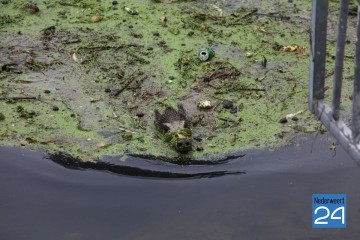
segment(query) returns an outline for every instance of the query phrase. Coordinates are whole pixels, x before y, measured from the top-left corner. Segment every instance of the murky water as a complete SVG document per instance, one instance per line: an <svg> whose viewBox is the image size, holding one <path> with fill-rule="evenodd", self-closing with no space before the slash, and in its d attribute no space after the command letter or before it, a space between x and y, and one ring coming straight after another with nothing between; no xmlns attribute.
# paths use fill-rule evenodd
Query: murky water
<svg viewBox="0 0 360 240"><path fill-rule="evenodd" d="M301 147L289 146L272 152L266 151L246 152L246 156L216 165L189 166L180 166L151 161L140 161L145 165L123 169L123 175L120 171L80 170L70 169L42 157L39 153L4 147L0 147L0 240L34 240L45 239L74 240L157 239L204 239L208 240L233 239L357 239L360 234L360 169L339 147L335 153L329 150L329 143L324 136L317 139L311 154L312 138L301 143ZM347 219L348 227L344 229L311 229L311 197L312 193L346 193L348 201ZM186 177L179 175L170 178L164 173L198 174L194 177ZM130 174L128 170L141 169L148 175ZM207 173L221 172L225 174L212 175ZM148 174L150 169L155 175Z"/></svg>

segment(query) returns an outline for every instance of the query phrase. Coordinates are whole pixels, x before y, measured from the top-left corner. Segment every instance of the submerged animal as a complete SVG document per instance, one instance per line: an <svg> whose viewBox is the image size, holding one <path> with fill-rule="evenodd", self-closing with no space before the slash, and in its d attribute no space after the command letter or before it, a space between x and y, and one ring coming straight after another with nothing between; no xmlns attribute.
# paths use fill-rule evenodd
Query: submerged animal
<svg viewBox="0 0 360 240"><path fill-rule="evenodd" d="M178 106L178 111L177 111L171 107L166 108L162 115L158 110L155 110L155 126L158 131L164 133L164 140L167 142L180 153L187 153L192 150L192 132L190 128L190 123L186 116L186 112L180 103Z"/></svg>

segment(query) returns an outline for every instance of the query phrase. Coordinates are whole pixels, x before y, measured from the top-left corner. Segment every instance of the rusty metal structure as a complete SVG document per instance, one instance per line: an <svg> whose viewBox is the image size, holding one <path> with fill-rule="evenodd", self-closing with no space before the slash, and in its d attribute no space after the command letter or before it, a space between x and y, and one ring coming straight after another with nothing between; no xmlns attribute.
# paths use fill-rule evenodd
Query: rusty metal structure
<svg viewBox="0 0 360 240"><path fill-rule="evenodd" d="M360 8L358 7L357 13L358 17L357 22L357 37L354 76L352 111L352 122L349 127L341 118L340 111L340 106L343 71L344 53L346 38L347 23L349 7L349 0L341 0L336 44L335 67L333 83L332 103L327 103L324 101L325 83L325 72L326 54L327 34L328 0L312 0L311 38L310 57L309 95L309 110L317 116L330 133L351 156L360 165L360 40Z"/></svg>

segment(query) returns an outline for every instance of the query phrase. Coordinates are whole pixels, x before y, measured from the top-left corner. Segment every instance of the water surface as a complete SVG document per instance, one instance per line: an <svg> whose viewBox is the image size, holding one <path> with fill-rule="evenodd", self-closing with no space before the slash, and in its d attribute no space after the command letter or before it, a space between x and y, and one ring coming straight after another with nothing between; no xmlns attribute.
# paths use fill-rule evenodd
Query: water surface
<svg viewBox="0 0 360 240"><path fill-rule="evenodd" d="M62 240L77 240L154 239L158 240L179 239L204 239L208 240L233 239L300 239L356 239L360 234L360 177L359 167L338 147L336 154L329 150L330 143L324 136L317 139L314 144L313 138L301 142L299 146L292 145L273 151L248 151L245 156L219 165L183 166L164 164L154 161L146 161L144 168L158 169L158 172L183 173L227 171L242 172L238 174L224 174L216 177L206 174L201 177L189 178L176 177L168 178L156 174L152 177L118 173L90 169L76 170L67 168L43 157L40 153L14 148L0 147L0 240L39 240L43 239ZM311 229L311 197L312 193L346 193L348 204L347 219L348 227L344 229Z"/></svg>

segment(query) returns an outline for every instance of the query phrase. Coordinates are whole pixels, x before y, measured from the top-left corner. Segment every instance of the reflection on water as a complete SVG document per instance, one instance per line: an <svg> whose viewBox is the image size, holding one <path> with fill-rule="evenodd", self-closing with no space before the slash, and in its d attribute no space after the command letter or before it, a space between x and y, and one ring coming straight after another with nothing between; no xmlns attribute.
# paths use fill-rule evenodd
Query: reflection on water
<svg viewBox="0 0 360 240"><path fill-rule="evenodd" d="M161 175L155 178L143 178L138 175L125 176L112 171L79 167L70 169L42 157L38 153L4 147L0 147L0 240L37 240L41 239L64 240L161 239L211 239L356 239L360 234L360 212L359 169L341 149L337 149L336 155L329 150L329 142L319 138L315 143L313 153L309 152L314 141L310 140L301 143L301 147L290 146L274 151L265 151L245 152L247 156L217 165L187 166L175 166L148 161L145 165L138 165L158 172L197 173L224 171L241 171L246 170L246 174L234 174L211 178L165 178ZM346 193L348 200L348 229L311 229L311 193Z"/></svg>
<svg viewBox="0 0 360 240"><path fill-rule="evenodd" d="M246 174L246 171L233 169L229 161L235 158L236 155L238 159L246 155L244 154L233 155L227 156L223 159L215 161L197 160L176 161L172 163L150 158L145 159L143 158L131 156L127 156L128 160L124 161L119 160L119 157L115 157L107 158L100 162L84 162L79 159L73 158L69 155L57 153L49 156L47 158L67 168L77 170L83 170L87 169L100 170L123 175L135 177L162 179L185 179L208 178L220 177L222 176L229 175ZM216 165L220 165L215 169L211 167Z"/></svg>

